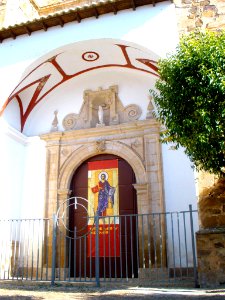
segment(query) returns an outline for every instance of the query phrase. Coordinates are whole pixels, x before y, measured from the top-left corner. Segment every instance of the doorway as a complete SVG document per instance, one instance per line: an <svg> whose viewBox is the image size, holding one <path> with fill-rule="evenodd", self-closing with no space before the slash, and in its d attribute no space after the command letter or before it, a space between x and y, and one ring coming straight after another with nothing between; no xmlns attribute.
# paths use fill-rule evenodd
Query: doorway
<svg viewBox="0 0 225 300"><path fill-rule="evenodd" d="M119 203L118 207L119 215L117 218L119 227L117 240L114 228L111 239L107 239L106 233L102 232L100 237L104 244L99 247L100 252L99 265L100 277L108 278L115 277L137 277L137 263L138 247L137 243L138 237L138 226L136 217L137 213L137 199L136 192L133 186L136 182L134 173L130 165L123 158L109 154L101 154L93 157L82 163L75 172L72 179L70 188L72 191L72 197L81 197L88 199L88 167L90 163L95 162L95 163L117 161L118 163L118 199ZM69 225L71 233L74 228L82 228L76 232L76 236L71 246L70 261L71 276L76 277L93 277L95 273L95 254L91 255L88 251L89 248L93 248L93 232L88 233L88 227L86 221L87 216L83 206L87 209L88 203L81 200L80 206L77 206L77 209L73 209L73 205L70 206L69 217ZM102 220L104 228L111 230L111 225L105 225L106 216ZM109 220L116 219L112 215ZM114 249L111 253L109 249Z"/></svg>

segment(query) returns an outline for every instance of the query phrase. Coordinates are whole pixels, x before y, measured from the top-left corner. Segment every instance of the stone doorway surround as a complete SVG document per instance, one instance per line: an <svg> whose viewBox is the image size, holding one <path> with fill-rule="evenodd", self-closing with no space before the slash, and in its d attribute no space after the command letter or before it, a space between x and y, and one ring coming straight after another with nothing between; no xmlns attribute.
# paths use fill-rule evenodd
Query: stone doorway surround
<svg viewBox="0 0 225 300"><path fill-rule="evenodd" d="M119 156L128 162L133 169L136 179L134 186L137 192L137 197L138 213L164 212L162 168L161 147L159 139L160 125L154 117L152 112L154 108L150 100L146 117L146 120L138 120L142 113L140 107L134 103L124 107L118 96L118 86L111 86L107 89L100 88L96 91L88 90L84 91L83 102L79 114L71 113L64 117L63 122L64 132L57 131L57 114L52 123L54 131L40 136L46 142L46 150L47 154L46 167L46 172L45 217L50 218L57 210L61 203L69 197L70 193L69 187L73 175L76 169L86 160L93 156L100 154L113 154ZM97 112L101 106L102 116Z"/></svg>
<svg viewBox="0 0 225 300"><path fill-rule="evenodd" d="M54 132L40 136L46 141L47 162L46 163L46 196L45 217L52 218L52 215L57 212L59 205L69 197L70 193L69 187L73 175L78 166L90 157L103 153L117 155L126 160L133 169L136 177L136 184L133 185L137 192L137 197L138 213L164 212L163 186L161 154L161 146L159 140L159 133L160 127L158 123L155 119L150 119L121 124L95 128L74 130L65 132Z"/></svg>
<svg viewBox="0 0 225 300"><path fill-rule="evenodd" d="M85 91L83 104L78 114L71 113L66 116L63 121L65 131L61 132L57 131L57 116L56 114L52 124L52 132L42 135L41 138L46 141L46 173L45 218L51 218L56 213L58 209L70 196L70 184L75 170L85 161L91 157L101 154L114 154L126 160L133 170L135 174L136 180L134 187L137 193L137 206L138 214L142 214L156 212L164 212L163 186L162 169L161 146L159 138L160 130L160 125L154 117L152 112L153 108L151 101L148 106L147 116L145 120L138 120L141 114L141 110L137 104L131 104L124 107L118 96L118 86L113 86L106 90L99 89L98 91ZM103 115L98 116L98 111L100 105L103 111ZM64 254L64 245L59 253ZM166 225L162 219L162 226ZM165 264L164 256L162 264Z"/></svg>

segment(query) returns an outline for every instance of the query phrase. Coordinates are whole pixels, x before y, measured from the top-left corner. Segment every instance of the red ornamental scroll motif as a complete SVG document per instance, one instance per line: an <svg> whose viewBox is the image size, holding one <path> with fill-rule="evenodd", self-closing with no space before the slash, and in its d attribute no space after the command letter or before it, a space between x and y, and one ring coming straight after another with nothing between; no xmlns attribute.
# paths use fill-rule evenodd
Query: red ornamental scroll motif
<svg viewBox="0 0 225 300"><path fill-rule="evenodd" d="M118 182L118 160L107 160L105 161L101 161L89 162L88 167L88 198L89 202L88 211L90 217L91 217L91 208L94 207L94 211L99 217L98 235L99 237L99 257L107 256L105 257L114 256L120 256L120 242L119 235L120 229L119 218L114 216L118 216L119 214ZM88 256L96 257L95 256L96 227L92 218L90 218L88 227L91 232L88 236Z"/></svg>
<svg viewBox="0 0 225 300"><path fill-rule="evenodd" d="M114 60L110 63L104 63L98 65L90 66L82 70L74 70L74 74L67 74L58 61L62 52L44 61L28 73L14 89L2 107L0 107L0 116L2 115L5 109L12 100L16 100L18 103L20 111L21 127L21 133L23 130L26 122L32 111L44 98L58 87L67 81L78 76L91 71L99 69L117 67L125 68L139 71L150 74L159 78L157 63L156 61L146 58L132 57L129 56L129 49L135 49L133 47L121 44L115 44L114 46L120 50L121 57L125 58L125 64L118 63ZM82 59L89 63L100 60L100 54L91 50L82 54ZM28 106L24 106L23 100L21 96L24 91L28 92L30 89L30 98ZM51 86L48 81L52 79L54 74L61 75L61 80L54 82ZM49 63L54 70L49 73L45 73L44 67ZM40 72L42 75L35 80L31 79L36 76L36 72ZM135 64L139 62L139 67ZM41 71L43 67L43 72Z"/></svg>

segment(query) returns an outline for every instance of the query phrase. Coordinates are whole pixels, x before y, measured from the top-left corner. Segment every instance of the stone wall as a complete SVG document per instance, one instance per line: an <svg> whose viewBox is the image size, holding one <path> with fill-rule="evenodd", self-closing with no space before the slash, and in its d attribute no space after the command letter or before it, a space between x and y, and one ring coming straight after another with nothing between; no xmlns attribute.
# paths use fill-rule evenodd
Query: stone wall
<svg viewBox="0 0 225 300"><path fill-rule="evenodd" d="M211 30L224 29L225 27L225 2L222 0L173 0L174 4L176 8L178 28L180 35L184 34L199 28L199 29L206 28ZM16 5L14 1L10 9L6 9L6 6L10 6L11 0L0 0L0 27L4 27L10 25L31 20L39 16L46 16L53 13L59 12L63 10L73 8L76 6L81 6L87 4L91 4L93 0L63 0L65 1L57 0L17 0ZM98 0L94 1L98 3ZM8 22L5 22L6 18Z"/></svg>
<svg viewBox="0 0 225 300"><path fill-rule="evenodd" d="M216 30L225 28L225 4L224 0L174 0L174 2L176 9L178 25L180 35L187 33L196 29L202 29L206 28L210 30Z"/></svg>
<svg viewBox="0 0 225 300"><path fill-rule="evenodd" d="M6 4L6 0L0 0L0 27L1 27L4 21L5 15Z"/></svg>
<svg viewBox="0 0 225 300"><path fill-rule="evenodd" d="M225 228L225 179L220 179L215 182L213 186L206 188L200 193L199 202L199 212L201 223L201 228L205 229L210 228Z"/></svg>
<svg viewBox="0 0 225 300"><path fill-rule="evenodd" d="M96 3L100 1L98 0L95 1L91 0L45 0L30 0L30 1L33 5L41 17L42 16L46 16L50 14L59 12L64 10L73 8L78 6L89 5L94 2Z"/></svg>
<svg viewBox="0 0 225 300"><path fill-rule="evenodd" d="M202 187L199 197L199 202L198 204L199 208L200 230L196 233L197 249L198 263L199 283L201 287L215 287L225 283L225 212L225 179L219 179L210 187ZM205 176L205 180L201 181L209 184L213 183L212 176ZM212 180L206 180L207 178Z"/></svg>
<svg viewBox="0 0 225 300"><path fill-rule="evenodd" d="M198 270L199 282L201 287L217 287L225 283L225 229L217 229L213 230L202 230L197 233L197 244Z"/></svg>
<svg viewBox="0 0 225 300"><path fill-rule="evenodd" d="M91 0L57 0L15 0L0 0L0 28L5 27L12 26L16 24L21 24L19 23L30 21L43 16L47 16L50 14L59 13L64 10L73 8L78 6L82 6L86 4L91 4L93 1ZM96 2L100 1L98 0L94 1Z"/></svg>
<svg viewBox="0 0 225 300"><path fill-rule="evenodd" d="M222 0L174 0L177 15L178 27L180 35L191 31L197 28L201 29L203 28L207 28L211 30L224 29L225 27L225 2ZM45 16L51 13L55 13L65 9L69 9L75 6L79 6L92 3L92 0L63 0L65 1L57 0L17 0L17 5L12 5L11 10L6 10L6 2L10 3L12 0L0 0L0 27L5 26L4 18L10 19L10 25L16 24L14 17L20 9L20 15L23 15L22 22L32 19L38 16ZM19 23L18 19L17 23Z"/></svg>
<svg viewBox="0 0 225 300"><path fill-rule="evenodd" d="M12 0L0 0L0 28L5 27L11 26L32 20L38 17L39 15L38 13L30 1L31 0L16 0L18 1Z"/></svg>

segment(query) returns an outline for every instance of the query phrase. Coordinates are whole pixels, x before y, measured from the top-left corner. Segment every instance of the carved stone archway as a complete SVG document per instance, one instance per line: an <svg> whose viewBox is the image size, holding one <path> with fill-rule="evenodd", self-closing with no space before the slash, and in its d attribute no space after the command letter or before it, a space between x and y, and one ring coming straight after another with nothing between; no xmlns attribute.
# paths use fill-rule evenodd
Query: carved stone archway
<svg viewBox="0 0 225 300"><path fill-rule="evenodd" d="M93 156L103 153L113 154L119 156L127 161L133 169L136 177L136 183L134 186L137 191L138 213L157 211L164 211L161 157L161 147L159 141L159 125L155 119L139 121L97 128L81 129L63 132L54 132L47 134L41 136L46 141L47 155L46 182L46 206L45 217L51 217L55 213L61 202L68 198L70 192L69 189L72 176L81 163Z"/></svg>
<svg viewBox="0 0 225 300"><path fill-rule="evenodd" d="M132 168L135 174L137 182L134 187L138 192L140 188L143 191L140 195L139 191L137 194L138 212L142 214L142 207L147 205L148 201L148 186L146 176L146 171L143 162L137 153L125 144L118 141L107 141L101 140L102 146L105 150L100 153L112 154L119 156L128 162ZM72 176L77 168L85 161L89 158L99 154L98 146L99 142L98 141L93 143L85 145L79 148L72 153L67 159L64 163L60 171L58 183L58 196L59 202L64 200L60 199L63 191L65 191L64 197L69 192L69 188Z"/></svg>
<svg viewBox="0 0 225 300"><path fill-rule="evenodd" d="M101 154L113 154L118 156L127 161L132 168L135 174L136 180L134 187L137 193L137 206L139 215L154 212L164 212L163 187L162 174L161 151L161 146L159 140L160 125L150 114L150 119L142 120L125 120L122 113L117 116L123 123L106 125L87 128L75 128L62 132L55 131L41 136L46 142L47 161L46 170L46 203L45 218L52 218L52 216L63 202L70 196L70 185L72 177L76 169L85 161L89 158ZM75 126L81 126L76 115ZM63 243L60 253L64 253L64 246ZM83 118L82 109L78 118ZM147 251L145 247L139 251ZM135 111L135 105L131 108ZM93 114L89 114L92 118Z"/></svg>

